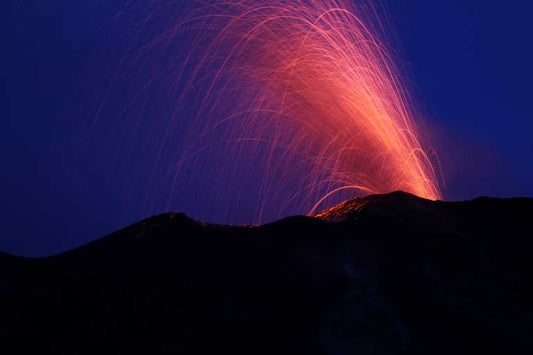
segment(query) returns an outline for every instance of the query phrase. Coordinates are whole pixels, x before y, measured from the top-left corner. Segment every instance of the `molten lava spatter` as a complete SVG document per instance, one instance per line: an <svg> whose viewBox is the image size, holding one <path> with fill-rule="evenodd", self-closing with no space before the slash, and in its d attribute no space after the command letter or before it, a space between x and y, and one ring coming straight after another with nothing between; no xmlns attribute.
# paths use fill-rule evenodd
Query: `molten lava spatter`
<svg viewBox="0 0 533 355"><path fill-rule="evenodd" d="M401 190L429 199L440 199L441 194L432 160L421 142L420 133L415 123L410 100L398 71L381 33L383 24L373 7L367 4L358 6L344 0L276 0L268 1L244 0L240 1L213 1L171 31L171 36L185 28L194 29L199 34L186 60L197 61L187 86L193 88L199 81L205 84L205 97L196 114L195 124L190 129L180 164L212 150L222 151L235 162L221 168L217 178L224 182L247 161L262 161L265 167L258 185L264 198L292 201L299 199L306 212L314 212L322 203L348 191L358 194L380 193ZM287 182L298 185L299 196L284 196L280 185ZM291 176L299 176L295 183Z"/></svg>

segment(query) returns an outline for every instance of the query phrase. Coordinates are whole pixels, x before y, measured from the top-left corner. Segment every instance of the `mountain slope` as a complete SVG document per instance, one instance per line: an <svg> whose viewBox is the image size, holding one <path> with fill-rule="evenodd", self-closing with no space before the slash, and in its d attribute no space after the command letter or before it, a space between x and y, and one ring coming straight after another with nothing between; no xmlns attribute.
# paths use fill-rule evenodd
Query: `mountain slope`
<svg viewBox="0 0 533 355"><path fill-rule="evenodd" d="M143 221L77 249L53 257L29 259L0 254L0 331L3 348L25 352L79 354L110 353L119 354L216 353L269 354L273 352L319 354L449 354L493 351L530 354L533 350L533 293L529 288L533 267L531 256L533 231L531 224L533 200L483 198L462 202L429 201L400 192L351 200L311 217L296 216L263 226L237 227L214 225L194 221L179 213L164 214Z"/></svg>

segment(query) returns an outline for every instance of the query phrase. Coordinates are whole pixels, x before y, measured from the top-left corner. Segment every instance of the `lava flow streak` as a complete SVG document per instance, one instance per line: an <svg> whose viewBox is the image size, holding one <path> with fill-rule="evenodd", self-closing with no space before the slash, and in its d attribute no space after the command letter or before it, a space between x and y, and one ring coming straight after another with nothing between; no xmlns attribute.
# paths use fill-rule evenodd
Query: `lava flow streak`
<svg viewBox="0 0 533 355"><path fill-rule="evenodd" d="M259 186L263 197L291 200L299 198L307 213L320 207L323 202L348 191L352 194L384 193L400 189L428 199L440 199L441 195L432 161L421 143L420 133L415 124L409 98L395 64L383 38L382 24L371 6L367 4L358 6L343 0L272 0L265 2L254 0L211 2L197 14L172 28L165 37L172 38L185 27L199 32L188 55L188 61L197 61L187 83L188 90L198 96L198 86L203 88L202 102L195 113L195 121L184 144L185 150L178 166L210 150L222 151L236 163L217 176L223 179L250 161L262 161L264 168ZM305 197L283 196L279 189L280 181L291 181L291 174L298 176L299 193Z"/></svg>

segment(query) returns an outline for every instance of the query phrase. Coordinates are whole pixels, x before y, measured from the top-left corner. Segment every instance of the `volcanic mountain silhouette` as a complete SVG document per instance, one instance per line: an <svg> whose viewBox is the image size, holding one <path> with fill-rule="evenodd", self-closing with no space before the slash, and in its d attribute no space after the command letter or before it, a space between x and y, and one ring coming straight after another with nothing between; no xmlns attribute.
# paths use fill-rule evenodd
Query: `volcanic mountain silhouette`
<svg viewBox="0 0 533 355"><path fill-rule="evenodd" d="M61 354L276 354L388 354L533 353L533 290L531 283L533 260L532 199L521 198L509 199L483 198L462 202L429 201L400 192L351 200L311 217L296 216L258 227L237 227L207 224L193 220L180 213L168 213L145 220L79 248L52 257L29 259L0 254L0 347L10 353Z"/></svg>

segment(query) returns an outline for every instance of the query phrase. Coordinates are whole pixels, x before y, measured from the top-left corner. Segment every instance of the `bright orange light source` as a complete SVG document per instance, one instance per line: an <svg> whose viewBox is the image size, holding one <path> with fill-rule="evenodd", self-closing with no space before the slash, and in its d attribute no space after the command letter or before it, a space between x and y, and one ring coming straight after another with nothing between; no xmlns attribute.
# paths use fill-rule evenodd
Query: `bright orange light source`
<svg viewBox="0 0 533 355"><path fill-rule="evenodd" d="M201 58L193 80L203 79L203 69L218 62L216 75L210 79L204 102L197 115L197 130L190 134L196 139L207 129L220 129L234 142L248 141L252 146L247 152L253 155L254 145L267 141L271 150L264 161L270 173L261 186L266 189L274 183L270 180L286 176L279 171L288 171L304 158L313 162L300 188L314 199L309 206L314 210L324 201L339 192L351 189L364 193L384 193L400 189L428 199L442 198L434 167L420 140L407 93L385 42L381 39L382 25L373 7L368 5L356 7L346 0L271 0L267 1L243 0L242 1L212 2L198 15L185 23L199 30L198 44L202 54L192 53L190 58ZM226 113L223 120L211 118L218 107L224 107ZM229 113L225 100L232 99L232 108Z"/></svg>

